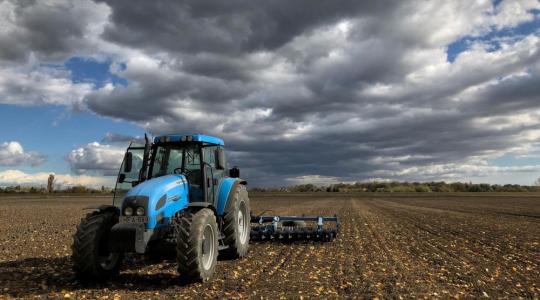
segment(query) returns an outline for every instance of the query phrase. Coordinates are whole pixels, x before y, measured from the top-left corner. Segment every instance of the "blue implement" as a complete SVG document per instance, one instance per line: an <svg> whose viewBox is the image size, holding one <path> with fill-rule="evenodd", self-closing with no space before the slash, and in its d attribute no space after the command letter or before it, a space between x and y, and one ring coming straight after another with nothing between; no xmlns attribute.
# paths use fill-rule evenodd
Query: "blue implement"
<svg viewBox="0 0 540 300"><path fill-rule="evenodd" d="M254 241L276 240L289 241L295 241L312 240L325 242L333 240L337 236L340 226L339 218L335 215L331 216L255 216L251 215L251 231L250 238ZM328 224L333 224L333 226L328 227Z"/></svg>

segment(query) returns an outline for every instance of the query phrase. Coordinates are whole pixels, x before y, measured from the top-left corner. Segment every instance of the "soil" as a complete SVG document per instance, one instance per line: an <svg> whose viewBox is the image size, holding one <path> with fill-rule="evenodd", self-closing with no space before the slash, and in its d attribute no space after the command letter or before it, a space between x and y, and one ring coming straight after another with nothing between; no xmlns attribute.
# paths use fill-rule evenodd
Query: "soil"
<svg viewBox="0 0 540 300"><path fill-rule="evenodd" d="M296 243L268 242L252 244L247 258L240 260L218 260L216 276L211 282L189 284L178 279L174 261L167 260L155 263L138 259L129 259L117 279L107 283L83 285L74 278L70 256L70 246L75 228L85 214L84 207L112 202L106 197L64 196L43 198L12 196L0 198L0 298L87 298L91 299L180 298L262 298L266 299L291 298L483 298L540 298L540 195L529 194L455 195L419 194L399 195L318 193L314 194L262 194L251 194L252 209L255 213L270 209L269 214L286 214L339 215L342 225L339 236L331 243L310 242Z"/></svg>

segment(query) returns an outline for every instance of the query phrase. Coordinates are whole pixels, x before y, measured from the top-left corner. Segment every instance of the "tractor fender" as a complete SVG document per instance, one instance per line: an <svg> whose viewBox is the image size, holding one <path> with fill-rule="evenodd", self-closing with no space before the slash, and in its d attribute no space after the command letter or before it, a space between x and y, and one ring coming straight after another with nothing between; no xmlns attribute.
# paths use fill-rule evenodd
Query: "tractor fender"
<svg viewBox="0 0 540 300"><path fill-rule="evenodd" d="M111 211L118 215L120 214L119 208L113 205L109 205L103 204L105 205L94 205L83 208L83 210L97 210L101 212L104 212Z"/></svg>
<svg viewBox="0 0 540 300"><path fill-rule="evenodd" d="M229 199L230 192L240 184L247 185L247 181L237 178L226 178L222 180L220 185L218 195L218 199L216 205L216 212L218 216L222 216L224 212L226 206Z"/></svg>

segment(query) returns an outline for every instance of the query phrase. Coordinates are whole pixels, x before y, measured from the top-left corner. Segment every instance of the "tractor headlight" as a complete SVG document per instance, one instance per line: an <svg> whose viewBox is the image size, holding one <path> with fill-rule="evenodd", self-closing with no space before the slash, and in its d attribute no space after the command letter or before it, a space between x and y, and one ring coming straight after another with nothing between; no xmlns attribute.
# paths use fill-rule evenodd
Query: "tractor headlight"
<svg viewBox="0 0 540 300"><path fill-rule="evenodd" d="M133 209L130 207L126 207L124 210L124 215L127 216L132 216L133 214Z"/></svg>
<svg viewBox="0 0 540 300"><path fill-rule="evenodd" d="M143 216L145 213L145 209L142 207L138 207L136 210L136 215L139 216Z"/></svg>

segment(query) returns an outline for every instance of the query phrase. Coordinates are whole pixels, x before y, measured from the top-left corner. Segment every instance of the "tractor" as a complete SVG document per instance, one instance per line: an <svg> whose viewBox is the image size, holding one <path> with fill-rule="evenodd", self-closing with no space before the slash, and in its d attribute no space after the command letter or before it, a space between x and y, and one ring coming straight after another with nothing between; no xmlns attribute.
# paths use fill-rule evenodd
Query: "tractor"
<svg viewBox="0 0 540 300"><path fill-rule="evenodd" d="M72 258L75 274L80 280L91 281L110 279L118 275L126 254L145 255L160 249L168 248L174 251L180 276L189 281L205 281L211 278L215 271L218 254L232 258L241 258L247 256L250 239L313 238L321 240L330 240L336 236L340 224L337 217L256 216L251 214L250 203L245 180L240 179L240 171L236 166L228 170L223 139L200 134L186 135L169 135L157 136L152 141L145 136L145 144L132 142L127 149L117 178L112 205L102 205L87 208L93 210L82 219L75 232L72 248ZM334 221L337 225L331 229L323 228L323 222ZM304 224L310 221L316 222L317 228L311 231Z"/></svg>

